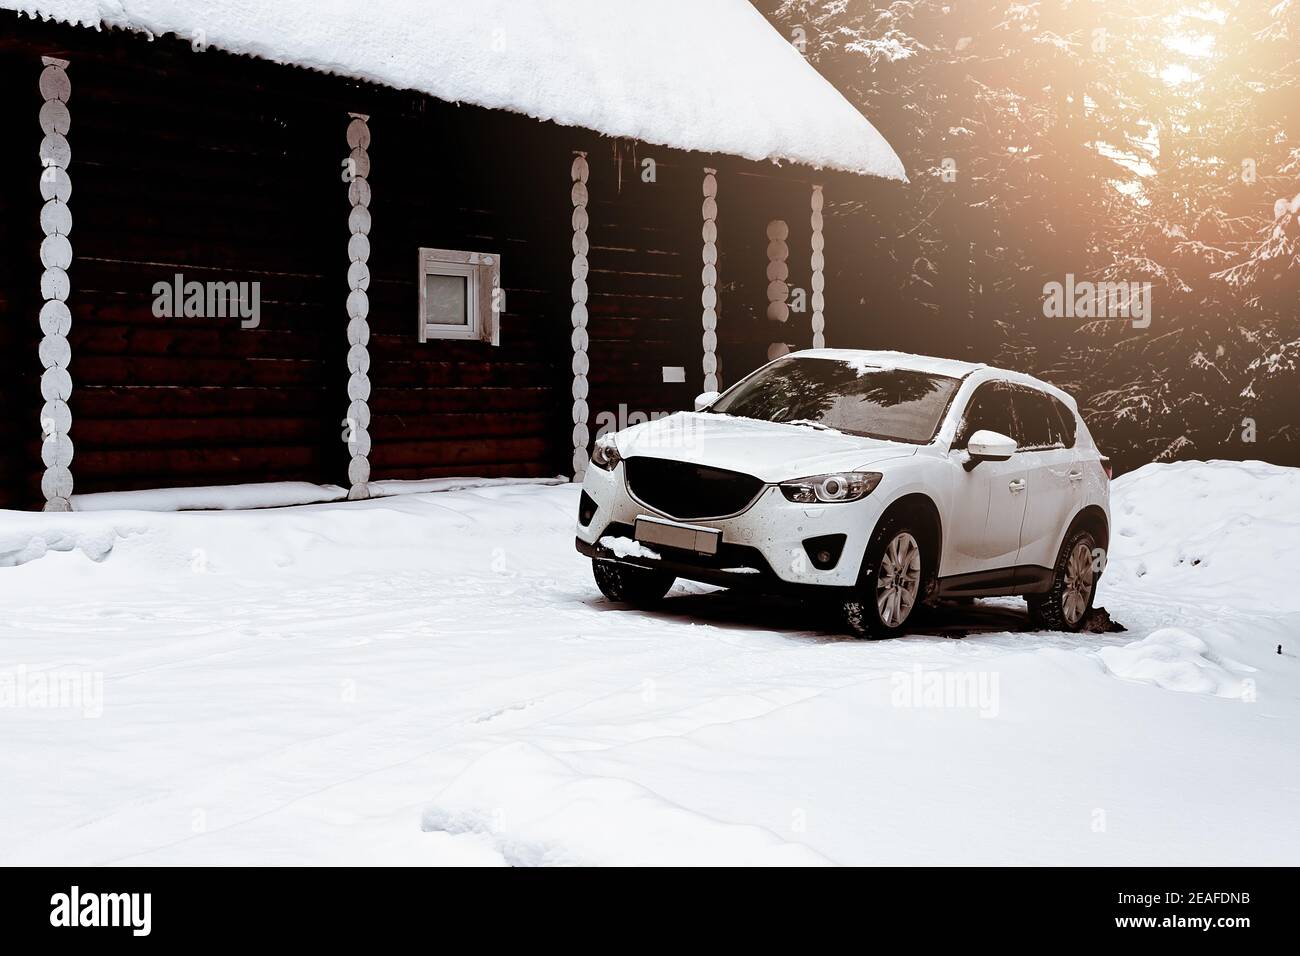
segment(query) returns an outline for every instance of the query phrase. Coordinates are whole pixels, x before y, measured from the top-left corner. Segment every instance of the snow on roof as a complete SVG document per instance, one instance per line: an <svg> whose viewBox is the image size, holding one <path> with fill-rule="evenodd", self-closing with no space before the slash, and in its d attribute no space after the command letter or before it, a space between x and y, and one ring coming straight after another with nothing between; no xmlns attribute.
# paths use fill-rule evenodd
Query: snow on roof
<svg viewBox="0 0 1300 956"><path fill-rule="evenodd" d="M195 39L223 50L430 94L444 100L518 112L535 118L689 150L730 154L756 160L780 160L904 180L903 164L880 133L745 0L398 0L94 0L0 0L0 7L39 17L96 28L102 25Z"/></svg>

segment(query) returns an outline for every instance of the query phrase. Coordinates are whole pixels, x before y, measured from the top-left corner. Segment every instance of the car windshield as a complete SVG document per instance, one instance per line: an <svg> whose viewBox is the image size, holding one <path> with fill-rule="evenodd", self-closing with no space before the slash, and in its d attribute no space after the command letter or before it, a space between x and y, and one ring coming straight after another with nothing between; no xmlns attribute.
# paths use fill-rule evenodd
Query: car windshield
<svg viewBox="0 0 1300 956"><path fill-rule="evenodd" d="M759 420L833 429L850 435L924 444L932 439L960 382L956 378L921 371L873 366L848 360L791 356L774 362L718 399L707 411Z"/></svg>

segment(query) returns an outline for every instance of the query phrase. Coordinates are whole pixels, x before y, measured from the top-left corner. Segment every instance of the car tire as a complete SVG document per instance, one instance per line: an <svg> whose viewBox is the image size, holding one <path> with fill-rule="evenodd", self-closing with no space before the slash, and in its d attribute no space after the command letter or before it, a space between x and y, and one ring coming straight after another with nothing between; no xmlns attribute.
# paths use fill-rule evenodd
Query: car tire
<svg viewBox="0 0 1300 956"><path fill-rule="evenodd" d="M599 589L608 600L640 606L651 606L662 600L676 580L675 576L665 571L640 567L602 559L592 559L593 575Z"/></svg>
<svg viewBox="0 0 1300 956"><path fill-rule="evenodd" d="M848 631L858 637L880 639L894 637L904 632L923 600L927 559L922 550L922 542L928 540L920 528L902 516L891 516L879 523L868 544L857 586L864 596L860 599L843 602L840 608L842 623Z"/></svg>
<svg viewBox="0 0 1300 956"><path fill-rule="evenodd" d="M1098 576L1094 563L1095 539L1090 531L1079 529L1068 535L1063 543L1053 570L1051 589L1047 594L1026 596L1031 623L1038 629L1072 632L1078 632L1086 623L1092 610Z"/></svg>

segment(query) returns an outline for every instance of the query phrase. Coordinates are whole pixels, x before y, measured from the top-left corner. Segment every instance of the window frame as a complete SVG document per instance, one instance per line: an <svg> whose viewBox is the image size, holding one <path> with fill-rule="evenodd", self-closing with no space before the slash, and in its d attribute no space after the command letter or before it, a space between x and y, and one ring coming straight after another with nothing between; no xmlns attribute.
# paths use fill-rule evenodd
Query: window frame
<svg viewBox="0 0 1300 956"><path fill-rule="evenodd" d="M421 247L419 251L418 298L418 342L423 343L440 340L465 341L481 341L499 345L501 303L500 282L501 257L494 253ZM466 285L466 324L429 322L427 314L427 279L430 275L464 277Z"/></svg>

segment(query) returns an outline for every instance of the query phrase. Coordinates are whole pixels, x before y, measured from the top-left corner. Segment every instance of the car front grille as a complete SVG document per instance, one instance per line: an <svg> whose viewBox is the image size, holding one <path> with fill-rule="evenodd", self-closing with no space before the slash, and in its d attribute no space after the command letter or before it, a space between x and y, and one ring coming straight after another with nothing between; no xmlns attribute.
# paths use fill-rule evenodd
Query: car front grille
<svg viewBox="0 0 1300 956"><path fill-rule="evenodd" d="M763 480L737 472L688 463L658 458L632 457L625 460L627 479L630 490L637 499L666 515L681 520L690 520L730 515L743 510L754 500L764 486Z"/></svg>

